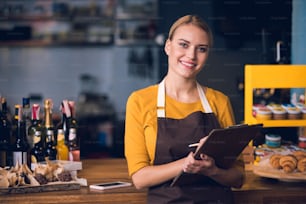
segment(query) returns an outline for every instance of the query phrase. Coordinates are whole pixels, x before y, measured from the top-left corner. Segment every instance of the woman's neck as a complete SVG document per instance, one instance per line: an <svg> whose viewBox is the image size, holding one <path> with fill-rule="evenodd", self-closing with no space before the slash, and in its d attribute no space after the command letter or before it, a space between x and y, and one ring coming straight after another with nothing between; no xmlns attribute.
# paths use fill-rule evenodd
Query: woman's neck
<svg viewBox="0 0 306 204"><path fill-rule="evenodd" d="M174 79L168 76L166 76L165 79L165 86L166 94L172 98L178 101L188 103L195 102L199 100L199 97L197 89L197 84L196 80L189 80L183 79L177 80L179 79Z"/></svg>

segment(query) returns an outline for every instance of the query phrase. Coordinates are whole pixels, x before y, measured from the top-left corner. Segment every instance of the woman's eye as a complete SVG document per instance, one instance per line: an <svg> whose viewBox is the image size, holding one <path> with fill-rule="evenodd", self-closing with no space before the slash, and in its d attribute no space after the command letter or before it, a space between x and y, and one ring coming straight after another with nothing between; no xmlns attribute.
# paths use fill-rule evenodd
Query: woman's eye
<svg viewBox="0 0 306 204"><path fill-rule="evenodd" d="M184 48L187 48L188 46L188 44L183 42L179 43L180 46Z"/></svg>
<svg viewBox="0 0 306 204"><path fill-rule="evenodd" d="M207 52L208 48L206 47L199 47L198 49L199 51L204 53Z"/></svg>

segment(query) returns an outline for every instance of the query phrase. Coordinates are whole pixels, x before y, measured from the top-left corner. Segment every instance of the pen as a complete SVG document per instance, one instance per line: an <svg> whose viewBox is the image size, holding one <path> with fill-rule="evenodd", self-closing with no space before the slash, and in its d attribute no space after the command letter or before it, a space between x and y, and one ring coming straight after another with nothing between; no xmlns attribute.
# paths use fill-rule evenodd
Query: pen
<svg viewBox="0 0 306 204"><path fill-rule="evenodd" d="M199 146L199 143L192 143L194 144L189 144L188 147L195 147Z"/></svg>

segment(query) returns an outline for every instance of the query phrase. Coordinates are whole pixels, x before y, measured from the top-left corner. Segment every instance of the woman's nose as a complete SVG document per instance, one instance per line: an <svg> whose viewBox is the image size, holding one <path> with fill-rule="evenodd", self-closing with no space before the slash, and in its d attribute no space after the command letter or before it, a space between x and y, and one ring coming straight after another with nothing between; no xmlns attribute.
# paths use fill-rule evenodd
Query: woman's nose
<svg viewBox="0 0 306 204"><path fill-rule="evenodd" d="M196 57L196 52L194 48L190 47L191 48L187 49L186 56L190 58L191 59L195 59Z"/></svg>

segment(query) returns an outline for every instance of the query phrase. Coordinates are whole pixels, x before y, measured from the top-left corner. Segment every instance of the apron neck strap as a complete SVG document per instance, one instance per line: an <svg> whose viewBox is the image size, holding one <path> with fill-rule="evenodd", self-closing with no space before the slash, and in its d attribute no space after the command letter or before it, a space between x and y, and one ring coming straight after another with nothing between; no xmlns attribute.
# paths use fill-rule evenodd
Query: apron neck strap
<svg viewBox="0 0 306 204"><path fill-rule="evenodd" d="M157 105L157 117L159 117L164 118L166 114L165 113L165 80L163 79L158 86L158 90ZM205 113L212 113L212 110L204 93L203 89L199 83L197 83L197 88L198 92L201 102L203 108Z"/></svg>
<svg viewBox="0 0 306 204"><path fill-rule="evenodd" d="M165 82L164 78L160 83L158 87L158 91L157 104L157 117L161 117L164 118L165 116L165 87L164 80Z"/></svg>
<svg viewBox="0 0 306 204"><path fill-rule="evenodd" d="M197 82L197 86L198 92L202 105L203 108L205 113L212 113L212 110L204 93L202 86Z"/></svg>

